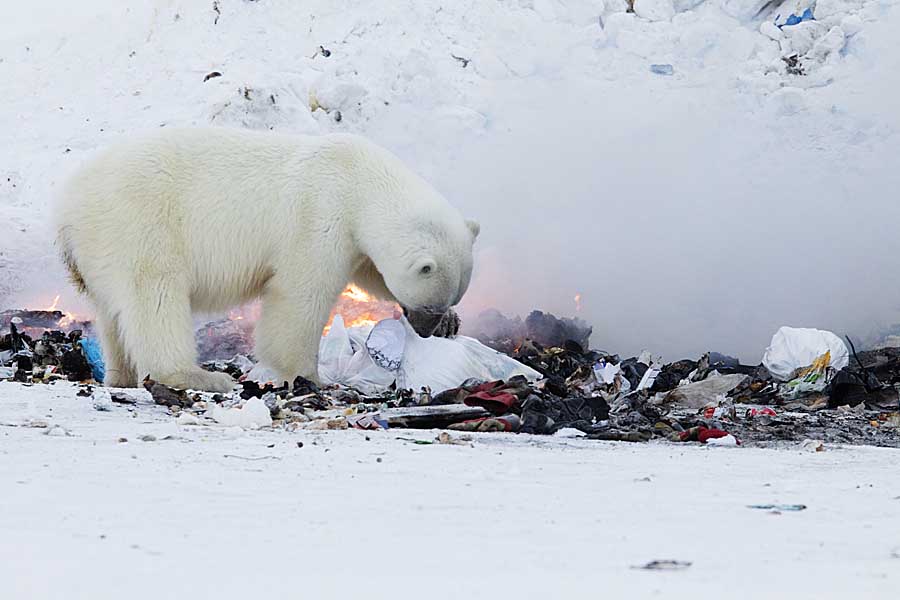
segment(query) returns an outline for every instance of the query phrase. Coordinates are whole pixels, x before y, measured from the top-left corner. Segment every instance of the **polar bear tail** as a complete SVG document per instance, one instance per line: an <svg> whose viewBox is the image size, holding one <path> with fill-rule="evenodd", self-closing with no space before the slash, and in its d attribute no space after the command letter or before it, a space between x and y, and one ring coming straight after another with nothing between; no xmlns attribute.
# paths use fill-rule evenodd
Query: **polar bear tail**
<svg viewBox="0 0 900 600"><path fill-rule="evenodd" d="M77 265L67 233L68 228L64 226L60 228L57 240L61 257L69 272L70 280L73 285L79 293L87 293L87 288L84 279Z"/></svg>

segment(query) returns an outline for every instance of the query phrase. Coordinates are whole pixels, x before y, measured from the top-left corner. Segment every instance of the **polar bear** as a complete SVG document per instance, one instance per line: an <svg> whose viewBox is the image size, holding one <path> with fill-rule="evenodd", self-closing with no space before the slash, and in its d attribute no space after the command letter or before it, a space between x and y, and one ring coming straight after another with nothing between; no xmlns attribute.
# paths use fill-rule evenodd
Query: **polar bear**
<svg viewBox="0 0 900 600"><path fill-rule="evenodd" d="M223 392L233 388L231 377L197 367L191 312L220 311L259 297L263 312L256 327L257 355L288 382L298 375L317 381L317 355L321 333L339 294L351 282L379 298L399 302L419 335L430 336L444 314L461 300L470 282L478 223L466 220L441 195L388 151L355 135L296 136L220 128L190 128L165 131L112 148L83 167L66 186L57 210L57 244L74 281L93 303L106 362L107 386L130 387L146 376L174 387Z"/></svg>

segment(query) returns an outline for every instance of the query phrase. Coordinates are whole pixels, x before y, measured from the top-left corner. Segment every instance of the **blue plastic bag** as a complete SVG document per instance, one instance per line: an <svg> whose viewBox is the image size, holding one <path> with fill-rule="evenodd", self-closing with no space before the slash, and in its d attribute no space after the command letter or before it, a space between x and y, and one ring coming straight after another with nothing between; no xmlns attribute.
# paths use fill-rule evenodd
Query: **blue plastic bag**
<svg viewBox="0 0 900 600"><path fill-rule="evenodd" d="M780 28L788 26L793 26L806 21L815 20L812 8L810 7L804 10L801 15L790 14L782 24L777 24L781 17L780 15L776 16L776 26Z"/></svg>
<svg viewBox="0 0 900 600"><path fill-rule="evenodd" d="M79 339L79 343L92 370L93 378L97 381L103 383L105 375L105 367L100 344L98 340L94 338Z"/></svg>

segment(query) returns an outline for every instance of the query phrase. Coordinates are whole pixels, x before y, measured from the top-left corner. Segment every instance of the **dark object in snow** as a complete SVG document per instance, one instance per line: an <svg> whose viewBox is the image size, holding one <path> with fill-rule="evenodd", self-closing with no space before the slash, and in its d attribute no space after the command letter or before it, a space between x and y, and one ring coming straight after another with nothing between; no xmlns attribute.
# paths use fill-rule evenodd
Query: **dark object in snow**
<svg viewBox="0 0 900 600"><path fill-rule="evenodd" d="M490 416L485 410L479 407L469 407L462 405L451 405L449 406L417 406L387 409L380 411L380 418L387 422L390 427L425 429L438 428L444 428L451 424L474 419Z"/></svg>
<svg viewBox="0 0 900 600"><path fill-rule="evenodd" d="M333 111L334 116L333 117L336 123L337 122L341 122L343 118L342 113L340 110L337 110Z"/></svg>
<svg viewBox="0 0 900 600"><path fill-rule="evenodd" d="M801 504L758 504L754 505L748 505L747 508L762 510L771 510L781 512L797 512L805 510L808 506Z"/></svg>
<svg viewBox="0 0 900 600"><path fill-rule="evenodd" d="M466 68L471 61L471 59L464 58L451 53L451 57L457 61L461 64L463 68Z"/></svg>
<svg viewBox="0 0 900 600"><path fill-rule="evenodd" d="M674 74L674 67L670 64L651 64L650 67L651 72L659 75L670 76Z"/></svg>
<svg viewBox="0 0 900 600"><path fill-rule="evenodd" d="M786 64L786 70L788 74L795 75L805 75L805 72L801 63L800 62L799 55L795 54L787 57L782 57L782 61Z"/></svg>
<svg viewBox="0 0 900 600"><path fill-rule="evenodd" d="M81 346L77 344L72 349L64 352L60 360L60 368L63 374L71 381L84 381L92 379L93 375L93 370L90 363L85 355Z"/></svg>
<svg viewBox="0 0 900 600"><path fill-rule="evenodd" d="M632 569L663 571L685 570L692 565L692 562L687 561L669 560L653 560L643 565L633 566Z"/></svg>
<svg viewBox="0 0 900 600"><path fill-rule="evenodd" d="M134 405L137 403L135 399L125 394L117 392L111 392L110 397L112 402L118 404L130 405Z"/></svg>
<svg viewBox="0 0 900 600"><path fill-rule="evenodd" d="M218 71L212 71L205 76L203 80L205 82L209 81L208 80L222 76L222 73Z"/></svg>
<svg viewBox="0 0 900 600"><path fill-rule="evenodd" d="M150 392L155 404L170 407L174 406L184 408L192 405L193 403L184 390L178 390L157 382L148 377L143 382L144 388Z"/></svg>

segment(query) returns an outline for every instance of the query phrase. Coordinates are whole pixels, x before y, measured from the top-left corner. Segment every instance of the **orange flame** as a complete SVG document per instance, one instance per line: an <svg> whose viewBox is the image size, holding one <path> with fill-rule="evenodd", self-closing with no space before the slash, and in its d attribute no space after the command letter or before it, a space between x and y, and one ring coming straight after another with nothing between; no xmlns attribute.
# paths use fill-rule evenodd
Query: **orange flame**
<svg viewBox="0 0 900 600"><path fill-rule="evenodd" d="M54 299L52 303L49 307L40 310L44 310L50 312L57 310L61 295L57 294Z"/></svg>
<svg viewBox="0 0 900 600"><path fill-rule="evenodd" d="M350 284L339 297L336 305L323 331L323 335L327 334L330 329L336 314L341 314L346 328L368 326L372 326L382 320L393 316L396 306L393 302L378 300L357 286Z"/></svg>
<svg viewBox="0 0 900 600"><path fill-rule="evenodd" d="M582 308L582 306L581 302L582 296L580 293L576 293L575 297L574 295L574 299L576 306L576 312L580 312Z"/></svg>
<svg viewBox="0 0 900 600"><path fill-rule="evenodd" d="M354 327L371 326L384 319L392 317L397 306L393 303L376 299L361 288L351 284L341 293L324 329L322 335L326 335L330 329L335 315L341 314L346 328ZM251 327L258 321L262 307L258 301L227 312L228 319L234 322L239 323L241 327Z"/></svg>

